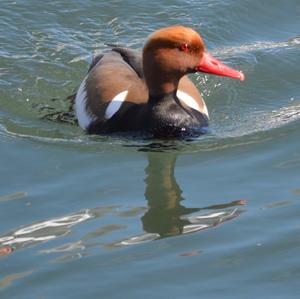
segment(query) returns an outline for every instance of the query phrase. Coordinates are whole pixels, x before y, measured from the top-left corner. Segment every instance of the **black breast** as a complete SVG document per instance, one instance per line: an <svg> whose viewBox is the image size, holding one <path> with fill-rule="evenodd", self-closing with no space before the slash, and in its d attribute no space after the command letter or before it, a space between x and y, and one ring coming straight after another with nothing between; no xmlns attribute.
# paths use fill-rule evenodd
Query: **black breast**
<svg viewBox="0 0 300 299"><path fill-rule="evenodd" d="M208 127L208 120L207 116L194 109L190 108L185 108L180 102L176 96L176 92L172 93L164 96L163 99L153 98L153 97L149 99L149 109L146 123L147 131L151 132L155 137L175 137L198 136L204 133L203 128Z"/></svg>

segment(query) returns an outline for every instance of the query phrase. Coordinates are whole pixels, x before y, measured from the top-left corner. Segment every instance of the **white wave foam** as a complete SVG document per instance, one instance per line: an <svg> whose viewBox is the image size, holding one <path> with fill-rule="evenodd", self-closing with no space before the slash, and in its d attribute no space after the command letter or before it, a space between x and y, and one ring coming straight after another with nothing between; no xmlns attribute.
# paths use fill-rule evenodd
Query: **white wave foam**
<svg viewBox="0 0 300 299"><path fill-rule="evenodd" d="M211 52L215 55L221 57L227 57L227 56L231 57L235 55L239 55L247 53L256 51L269 50L292 48L300 45L300 37L296 37L286 41L281 42L267 41L259 41L248 44L237 46L220 48L213 51Z"/></svg>

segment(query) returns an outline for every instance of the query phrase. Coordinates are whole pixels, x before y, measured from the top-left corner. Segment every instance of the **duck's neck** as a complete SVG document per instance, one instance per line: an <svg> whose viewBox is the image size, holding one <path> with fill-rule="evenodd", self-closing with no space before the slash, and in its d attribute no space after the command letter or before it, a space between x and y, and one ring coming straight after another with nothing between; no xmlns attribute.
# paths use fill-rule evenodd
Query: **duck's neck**
<svg viewBox="0 0 300 299"><path fill-rule="evenodd" d="M169 68L165 65L152 56L151 55L148 57L147 53L144 53L143 58L143 67L146 85L147 85L150 95L156 97L169 94L177 90L180 78L184 75L178 72L174 72L169 66Z"/></svg>

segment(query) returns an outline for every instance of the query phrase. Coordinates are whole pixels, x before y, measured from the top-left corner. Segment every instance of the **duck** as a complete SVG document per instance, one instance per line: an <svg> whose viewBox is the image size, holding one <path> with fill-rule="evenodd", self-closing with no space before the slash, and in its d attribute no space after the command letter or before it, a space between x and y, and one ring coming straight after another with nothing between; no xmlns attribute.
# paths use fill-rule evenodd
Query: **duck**
<svg viewBox="0 0 300 299"><path fill-rule="evenodd" d="M107 135L138 132L148 134L155 138L190 136L203 134L203 128L207 128L209 124L209 115L207 107L199 91L188 75L200 72L229 77L243 81L245 77L243 73L224 64L209 53L206 49L203 39L194 29L179 25L158 29L149 36L142 50L138 50L120 46L113 46L107 52L97 55L93 60L86 75L80 85L75 98L75 111L79 126L89 134Z"/></svg>

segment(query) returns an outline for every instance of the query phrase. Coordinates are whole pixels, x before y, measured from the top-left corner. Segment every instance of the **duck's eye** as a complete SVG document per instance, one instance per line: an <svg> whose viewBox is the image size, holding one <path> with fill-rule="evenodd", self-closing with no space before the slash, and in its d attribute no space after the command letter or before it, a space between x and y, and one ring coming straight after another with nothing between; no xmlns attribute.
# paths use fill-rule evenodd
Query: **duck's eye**
<svg viewBox="0 0 300 299"><path fill-rule="evenodd" d="M190 45L188 43L184 43L180 45L180 50L185 52L189 52L190 50Z"/></svg>

